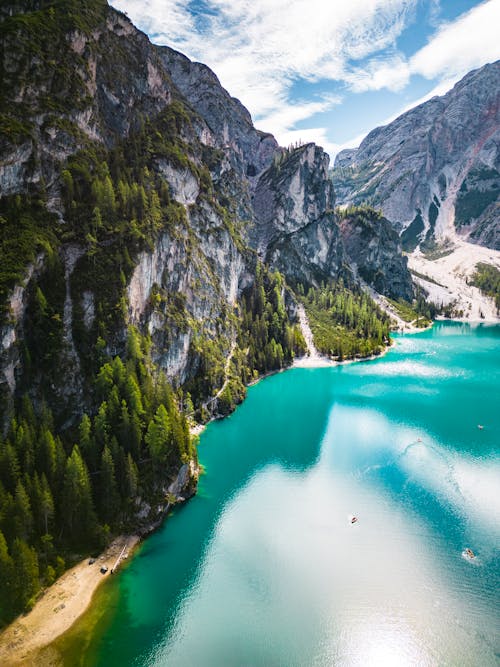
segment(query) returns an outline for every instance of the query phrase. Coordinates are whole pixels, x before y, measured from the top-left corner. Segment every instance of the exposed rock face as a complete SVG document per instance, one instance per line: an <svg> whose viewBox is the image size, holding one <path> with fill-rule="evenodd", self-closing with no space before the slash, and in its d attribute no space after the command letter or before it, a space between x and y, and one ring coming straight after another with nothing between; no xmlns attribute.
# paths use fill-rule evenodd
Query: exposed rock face
<svg viewBox="0 0 500 667"><path fill-rule="evenodd" d="M500 60L468 74L444 96L434 98L407 112L388 125L374 130L365 138L358 149L340 152L335 163L334 180L339 204L366 203L380 209L398 230L403 230L403 241L409 251L424 240L453 238L456 232L474 242L500 249L500 220L499 211L500 177Z"/></svg>
<svg viewBox="0 0 500 667"><path fill-rule="evenodd" d="M10 9L13 15L11 26L3 39L2 86L4 108L26 120L14 143L9 138L9 133L3 133L0 142L0 182L2 195L20 192L43 182L47 188L57 187L59 164L81 147L86 140L97 140L109 145L135 127L141 118L157 114L171 102L173 87L155 49L151 47L148 38L134 27L125 15L110 9L103 0L99 24L65 32L46 25L47 35L35 27L30 30L23 25L21 15L37 8L28 2L15 3ZM29 57L29 48L41 51L40 56ZM39 46L42 39L50 43ZM21 18L17 27L14 19ZM55 33L56 42L50 41Z"/></svg>
<svg viewBox="0 0 500 667"><path fill-rule="evenodd" d="M413 297L413 290L411 278L407 265L407 258L402 255L400 238L387 219L371 209L362 209L342 218L339 224L344 247L352 267L363 280L379 293L395 299L402 298L410 302Z"/></svg>
<svg viewBox="0 0 500 667"><path fill-rule="evenodd" d="M344 265L344 252L334 212L334 195L332 183L328 176L329 157L321 149L312 143L291 151L285 151L277 156L275 162L260 178L254 192L255 223L250 232L250 241L264 260L283 273L291 283L317 284L321 280L337 277L343 270L348 271Z"/></svg>
<svg viewBox="0 0 500 667"><path fill-rule="evenodd" d="M211 128L216 146L223 149L233 168L250 179L254 178L270 165L279 145L271 134L262 132L254 128L249 112L238 100L232 97L221 85L216 75L205 65L191 61L184 55L168 47L161 47L158 52L174 84Z"/></svg>
<svg viewBox="0 0 500 667"><path fill-rule="evenodd" d="M0 329L0 401L4 401L5 406L10 405L10 399L15 391L21 363L20 345L24 337L23 322L27 305L27 298L26 287L32 278L36 279L43 263L43 255L39 254L34 263L27 266L24 284L15 286L9 301L10 319Z"/></svg>
<svg viewBox="0 0 500 667"><path fill-rule="evenodd" d="M223 312L232 310L241 291L248 283L249 277L246 266L246 262L217 214L206 205L191 211L191 229L197 236L197 242L191 249L189 262L187 261L189 238L176 239L167 233L162 234L152 251L141 253L127 289L130 322L146 329L154 341L153 358L165 370L170 380L177 384L182 384L196 372L196 361L191 348L195 331L211 338L221 335L233 338L234 332L230 322L224 322ZM151 295L158 295L157 300Z"/></svg>

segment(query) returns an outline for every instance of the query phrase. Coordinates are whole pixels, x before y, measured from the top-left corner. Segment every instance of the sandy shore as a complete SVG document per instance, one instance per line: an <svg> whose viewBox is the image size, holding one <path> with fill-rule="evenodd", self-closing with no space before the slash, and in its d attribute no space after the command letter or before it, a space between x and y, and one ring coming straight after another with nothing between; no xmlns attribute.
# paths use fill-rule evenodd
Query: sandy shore
<svg viewBox="0 0 500 667"><path fill-rule="evenodd" d="M123 557L129 554L141 538L135 536L122 536L115 539L104 553L90 566L87 558L69 570L46 590L31 612L18 618L0 634L0 665L4 667L18 665L37 665L36 653L67 631L86 610L91 602L94 592L109 574L123 549ZM99 571L102 566L108 567L108 573L104 575Z"/></svg>

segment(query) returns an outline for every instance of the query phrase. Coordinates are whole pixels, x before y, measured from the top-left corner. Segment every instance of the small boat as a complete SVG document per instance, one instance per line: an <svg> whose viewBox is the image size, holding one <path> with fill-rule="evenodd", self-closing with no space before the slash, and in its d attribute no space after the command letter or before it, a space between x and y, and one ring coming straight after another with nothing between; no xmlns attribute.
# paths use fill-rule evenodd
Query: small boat
<svg viewBox="0 0 500 667"><path fill-rule="evenodd" d="M477 428L480 430L483 430L484 428L485 427L481 424L478 424Z"/></svg>
<svg viewBox="0 0 500 667"><path fill-rule="evenodd" d="M356 516L352 516L350 520L351 524L357 523L358 519Z"/></svg>
<svg viewBox="0 0 500 667"><path fill-rule="evenodd" d="M471 548L465 548L463 552L463 556L471 560L474 559L475 559L475 555Z"/></svg>

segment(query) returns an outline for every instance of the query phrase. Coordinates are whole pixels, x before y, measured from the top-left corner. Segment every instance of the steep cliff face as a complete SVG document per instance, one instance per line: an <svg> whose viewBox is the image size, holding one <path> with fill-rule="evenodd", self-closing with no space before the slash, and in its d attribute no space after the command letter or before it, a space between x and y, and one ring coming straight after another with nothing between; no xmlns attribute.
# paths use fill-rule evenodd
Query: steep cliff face
<svg viewBox="0 0 500 667"><path fill-rule="evenodd" d="M167 47L161 47L158 52L161 59L177 88L206 122L213 132L216 146L222 149L228 160L237 172L251 180L259 176L271 163L274 155L278 149L278 144L271 134L259 131L254 126L250 115L245 107L222 87L216 75L205 65L191 61L182 54Z"/></svg>
<svg viewBox="0 0 500 667"><path fill-rule="evenodd" d="M395 299L402 298L411 302L414 295L411 278L407 265L407 258L402 255L400 238L387 219L373 209L365 208L360 208L344 213L339 222L341 236L347 256L351 265L359 277L379 293Z"/></svg>
<svg viewBox="0 0 500 667"><path fill-rule="evenodd" d="M410 251L424 240L451 238L458 234L474 242L500 249L499 222L500 166L499 144L500 140L500 60L468 74L444 96L434 98L407 112L388 125L374 130L365 138L358 149L340 152L335 162L334 179L338 200L342 204L369 204L377 208L401 231L405 247Z"/></svg>
<svg viewBox="0 0 500 667"><path fill-rule="evenodd" d="M225 132L215 122L217 111L197 105L213 123L216 134L173 84L163 55L167 49L158 49L122 15L98 0L81 7L70 1L52 9L29 1L3 7L2 36L5 47L2 65L3 94L1 111L0 186L3 199L38 197L42 190L45 204L60 220L50 247L64 262L65 298L53 307L52 317L59 323L59 348L51 360L68 374L63 384L54 380L53 404L63 406L68 416L85 408L85 367L80 373L80 357L87 357L103 332L98 330L106 307L102 297L107 288L122 300L121 313L105 331L109 354L121 350L128 324L138 325L153 336L153 356L176 385L198 372L200 340L221 337L221 346L228 349L235 332L234 322L225 315L233 312L237 298L250 279L236 220L231 222L212 184L226 172L246 171L245 160L261 165L267 158L258 158L260 145L277 145L272 138L261 137L253 128L247 111L234 99L226 112ZM28 302L35 301L39 275L44 274L44 251L26 268L18 257L24 287L7 290L13 281L6 275L6 316L2 330L2 387L7 406L25 372L22 350L27 345L25 330L33 325L33 318L27 323ZM128 180L130 186L142 188L142 212L120 210L118 187L126 187L125 173L119 178L111 163L119 153L108 152L132 135L146 143L136 148L136 154L146 153L145 169L166 185L171 214L151 197L152 179L141 175ZM150 218L155 209L162 232L140 231L142 239L119 240L111 228L123 216ZM100 160L112 167L107 187L113 202L106 214L92 193ZM82 231L79 227L92 217L92 206L77 216L74 197L80 181L82 195L100 206L99 223ZM224 102L231 100L208 69L193 64L201 93L206 80ZM29 379L32 395L46 400L48 391L34 369ZM144 124L172 106L176 100L176 113L167 113L162 126L144 130ZM244 178L233 178L235 192L249 192ZM127 245L126 265L115 247ZM36 253L38 240L34 239L26 258ZM15 211L9 219L15 234ZM154 132L163 138L162 152ZM123 150L120 160L130 160ZM250 211L249 194L244 209ZM68 398L73 405L68 412Z"/></svg>
<svg viewBox="0 0 500 667"><path fill-rule="evenodd" d="M57 9L40 9L43 3L15 3L11 14L0 23L3 46L1 115L3 132L0 147L0 187L3 196L43 185L48 191L53 209L60 210L57 194L60 164L89 141L99 141L109 146L135 128L142 118L156 114L168 105L172 98L172 84L155 51L146 36L137 30L125 16L109 8L104 0L91 0L82 7L72 1Z"/></svg>
<svg viewBox="0 0 500 667"><path fill-rule="evenodd" d="M322 149L311 143L293 150L284 151L276 156L274 163L259 179L254 192L255 222L249 233L250 242L266 262L283 273L291 283L317 284L322 280L338 277L342 272L349 273L345 260L342 244L334 211L334 195L332 183L328 176L329 159Z"/></svg>

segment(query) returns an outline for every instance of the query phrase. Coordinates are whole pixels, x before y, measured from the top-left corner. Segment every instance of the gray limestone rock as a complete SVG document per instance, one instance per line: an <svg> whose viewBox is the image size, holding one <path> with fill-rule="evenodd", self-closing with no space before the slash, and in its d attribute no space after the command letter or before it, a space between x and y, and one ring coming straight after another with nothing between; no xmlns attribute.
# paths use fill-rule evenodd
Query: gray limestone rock
<svg viewBox="0 0 500 667"><path fill-rule="evenodd" d="M387 126L376 128L363 141L358 149L342 151L336 158L333 176L338 202L344 205L365 203L380 209L398 230L404 230L403 240L408 250L412 250L420 241L452 237L457 233L474 242L500 249L500 217L498 213L500 186L500 60L469 73L444 96L435 97L405 113Z"/></svg>

